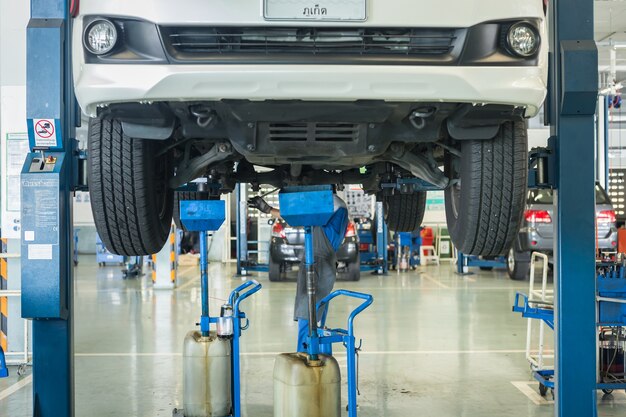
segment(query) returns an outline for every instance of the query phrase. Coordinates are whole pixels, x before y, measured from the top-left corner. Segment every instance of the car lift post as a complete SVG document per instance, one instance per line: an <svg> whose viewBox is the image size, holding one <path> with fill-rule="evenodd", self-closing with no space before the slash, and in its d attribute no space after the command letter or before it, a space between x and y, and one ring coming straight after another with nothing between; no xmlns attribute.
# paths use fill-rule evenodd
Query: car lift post
<svg viewBox="0 0 626 417"><path fill-rule="evenodd" d="M384 214L384 206L383 202L377 201L375 206L376 210L376 215L375 217L377 221L375 226L377 235L376 246L378 262L381 262L376 271L377 275L387 275L389 270L388 259L388 232Z"/></svg>
<svg viewBox="0 0 626 417"><path fill-rule="evenodd" d="M237 208L236 212L237 218L236 223L237 267L237 277L248 276L247 267L248 256L247 223L247 216L248 212L247 201L247 184L239 183L236 186L236 192Z"/></svg>
<svg viewBox="0 0 626 417"><path fill-rule="evenodd" d="M77 110L73 89L70 42L71 34L70 0L31 0L31 17L27 31L27 118L31 153L27 157L21 176L22 262L22 318L33 319L33 416L38 417L74 417L73 292L72 237L72 216L71 193L78 161L75 142L75 118Z"/></svg>
<svg viewBox="0 0 626 417"><path fill-rule="evenodd" d="M555 377L556 387L555 416L560 417L591 417L596 415L596 384L595 273L595 230L594 226L595 208L594 183L595 176L594 157L594 117L597 101L598 73L597 50L594 40L594 2L590 0L557 0L550 2L551 50L549 99L546 103L546 116L551 125L551 135L556 138L557 168L556 185L555 294L556 322Z"/></svg>

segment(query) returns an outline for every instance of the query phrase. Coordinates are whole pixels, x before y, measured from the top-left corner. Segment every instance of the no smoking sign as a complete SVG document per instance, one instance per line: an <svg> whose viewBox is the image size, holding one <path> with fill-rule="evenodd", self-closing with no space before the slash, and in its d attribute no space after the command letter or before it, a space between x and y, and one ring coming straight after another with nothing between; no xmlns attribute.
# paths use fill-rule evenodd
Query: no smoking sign
<svg viewBox="0 0 626 417"><path fill-rule="evenodd" d="M57 134L54 119L33 119L33 125L35 144L36 147L57 147Z"/></svg>

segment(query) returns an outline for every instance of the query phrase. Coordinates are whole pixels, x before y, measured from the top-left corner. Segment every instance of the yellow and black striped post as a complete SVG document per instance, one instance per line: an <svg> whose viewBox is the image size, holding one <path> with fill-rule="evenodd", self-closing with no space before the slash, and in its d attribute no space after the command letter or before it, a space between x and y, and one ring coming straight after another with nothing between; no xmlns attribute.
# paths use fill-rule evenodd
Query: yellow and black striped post
<svg viewBox="0 0 626 417"><path fill-rule="evenodd" d="M170 231L169 245L166 245L158 254L152 255L153 267L152 276L152 280L155 287L166 289L173 288L176 284L176 272L177 268L176 255L176 229L173 224ZM159 268L165 268L162 270Z"/></svg>
<svg viewBox="0 0 626 417"><path fill-rule="evenodd" d="M0 345L5 352L8 351L8 297L0 297ZM8 277L7 258L0 258L0 290L8 290ZM1 253L7 254L7 239L1 239Z"/></svg>

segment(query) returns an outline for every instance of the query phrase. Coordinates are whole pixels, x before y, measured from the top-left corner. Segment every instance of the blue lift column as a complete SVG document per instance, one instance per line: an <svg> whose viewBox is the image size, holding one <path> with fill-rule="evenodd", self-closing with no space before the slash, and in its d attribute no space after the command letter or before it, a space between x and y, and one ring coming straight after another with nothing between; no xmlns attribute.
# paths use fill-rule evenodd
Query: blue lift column
<svg viewBox="0 0 626 417"><path fill-rule="evenodd" d="M596 344L597 336L595 328L595 205L594 182L595 175L594 156L594 115L596 110L598 78L597 50L594 41L594 5L592 0L551 0L551 18L552 40L551 51L550 96L546 107L557 154L556 195L557 208L555 260L556 348L555 370L556 394L555 416L560 417L591 417L596 415Z"/></svg>
<svg viewBox="0 0 626 417"><path fill-rule="evenodd" d="M382 263L378 266L377 273L379 275L387 275L389 269L388 260L388 231L385 219L383 202L376 201L376 215L375 217L377 221L375 226L376 228L377 238L376 242L377 260Z"/></svg>
<svg viewBox="0 0 626 417"><path fill-rule="evenodd" d="M27 31L27 119L31 152L27 157L21 174L22 268L22 317L33 320L33 416L38 417L74 417L73 309L72 220L71 194L77 163L75 148L75 117L76 109L71 72L70 55L70 0L31 0L31 18Z"/></svg>

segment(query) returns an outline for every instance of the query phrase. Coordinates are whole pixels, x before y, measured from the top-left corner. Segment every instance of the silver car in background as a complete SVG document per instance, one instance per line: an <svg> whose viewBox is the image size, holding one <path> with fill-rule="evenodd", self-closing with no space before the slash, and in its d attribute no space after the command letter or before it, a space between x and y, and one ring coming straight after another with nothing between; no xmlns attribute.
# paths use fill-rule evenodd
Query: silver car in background
<svg viewBox="0 0 626 417"><path fill-rule="evenodd" d="M535 189L528 192L527 205L522 225L514 245L509 252L507 264L509 276L515 280L522 280L526 278L530 268L531 252L540 252L551 255L554 247L554 204L553 191L547 189L541 190ZM608 252L614 252L617 247L617 232L615 211L608 195L600 185L596 184L595 190L596 198L596 227L597 249Z"/></svg>

